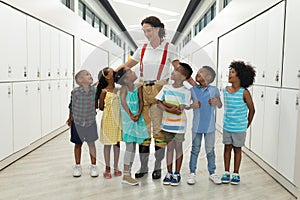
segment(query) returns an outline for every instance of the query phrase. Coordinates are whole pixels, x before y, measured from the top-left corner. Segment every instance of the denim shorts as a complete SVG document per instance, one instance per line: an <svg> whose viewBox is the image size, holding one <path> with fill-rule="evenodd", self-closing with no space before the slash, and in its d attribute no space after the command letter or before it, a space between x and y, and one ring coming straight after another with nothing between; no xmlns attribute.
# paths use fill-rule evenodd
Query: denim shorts
<svg viewBox="0 0 300 200"><path fill-rule="evenodd" d="M223 131L223 144L231 144L235 147L243 147L245 145L246 133L247 132L235 132L237 133Z"/></svg>
<svg viewBox="0 0 300 200"><path fill-rule="evenodd" d="M84 142L88 142L88 143L96 141L98 139L98 135L96 122L94 122L91 126L87 127L83 127L79 125L75 125L74 121L73 123L72 121L71 128L71 136L70 141L73 143L77 144L81 144Z"/></svg>

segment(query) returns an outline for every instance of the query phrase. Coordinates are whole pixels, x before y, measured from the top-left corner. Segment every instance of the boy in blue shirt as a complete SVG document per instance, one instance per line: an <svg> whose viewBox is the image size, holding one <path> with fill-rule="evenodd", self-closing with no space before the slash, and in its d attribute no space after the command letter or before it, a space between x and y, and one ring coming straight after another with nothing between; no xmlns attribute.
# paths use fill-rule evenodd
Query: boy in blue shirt
<svg viewBox="0 0 300 200"><path fill-rule="evenodd" d="M200 151L202 139L204 136L205 144L205 148L208 165L209 177L215 184L221 184L220 177L215 174L216 165L215 164L215 152L214 148L215 144L215 107L222 108L222 103L220 99L220 94L218 88L209 84L214 81L216 74L212 68L208 66L204 66L199 69L195 78L199 85L197 85L195 81L189 81L193 86L191 89L192 99L194 103L191 106L193 109L192 140L192 147L189 165L190 170L190 174L187 181L188 184L192 185L196 183L195 179L198 156Z"/></svg>

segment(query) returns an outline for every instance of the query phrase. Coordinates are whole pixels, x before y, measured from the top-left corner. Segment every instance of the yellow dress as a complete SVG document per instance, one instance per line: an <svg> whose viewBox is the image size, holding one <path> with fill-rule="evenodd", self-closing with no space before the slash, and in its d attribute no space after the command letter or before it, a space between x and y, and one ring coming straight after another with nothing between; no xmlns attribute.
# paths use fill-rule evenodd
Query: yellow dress
<svg viewBox="0 0 300 200"><path fill-rule="evenodd" d="M121 115L119 102L118 95L114 93L107 91L106 92L106 96L104 100L105 106L102 114L100 132L100 140L102 144L107 145L118 144L116 143L122 140L122 134L121 132L122 128Z"/></svg>

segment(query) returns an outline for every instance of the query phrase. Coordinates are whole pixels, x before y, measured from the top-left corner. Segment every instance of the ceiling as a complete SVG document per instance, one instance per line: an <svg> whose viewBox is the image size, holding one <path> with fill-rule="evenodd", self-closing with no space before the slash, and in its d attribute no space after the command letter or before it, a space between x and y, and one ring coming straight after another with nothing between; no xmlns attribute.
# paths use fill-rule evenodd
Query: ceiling
<svg viewBox="0 0 300 200"><path fill-rule="evenodd" d="M141 27L141 21L145 18L152 15L156 16L164 23L166 30L166 39L171 42L190 2L189 0L108 0L108 1L115 12L136 44L139 46L144 43L146 39L143 34ZM168 13L169 10L172 13Z"/></svg>

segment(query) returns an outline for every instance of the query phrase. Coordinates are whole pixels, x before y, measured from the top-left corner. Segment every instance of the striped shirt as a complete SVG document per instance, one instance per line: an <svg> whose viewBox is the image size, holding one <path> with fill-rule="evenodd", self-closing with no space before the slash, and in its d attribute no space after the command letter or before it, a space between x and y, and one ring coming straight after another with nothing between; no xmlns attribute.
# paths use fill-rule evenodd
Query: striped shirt
<svg viewBox="0 0 300 200"><path fill-rule="evenodd" d="M81 126L86 127L87 127L93 124L95 121L96 112L95 107L95 95L96 91L94 87L91 86L89 92L87 92L81 87L75 87L71 93L71 103L72 117L76 125L77 124Z"/></svg>
<svg viewBox="0 0 300 200"><path fill-rule="evenodd" d="M175 88L171 85L164 85L160 92L159 93L156 97L156 99L160 101L164 101L169 104L176 105L176 106L183 105L189 106L191 101L191 95L190 90L183 86L179 88ZM163 114L162 127L161 125L162 130L169 132L176 133L180 133L184 134L186 130L186 115L184 111L179 115L174 114L166 111L164 111Z"/></svg>
<svg viewBox="0 0 300 200"><path fill-rule="evenodd" d="M224 113L223 126L223 130L229 132L246 132L248 123L248 108L243 98L243 94L245 90L245 88L241 88L236 92L232 94L227 92L226 88L225 87L223 91L224 93Z"/></svg>

